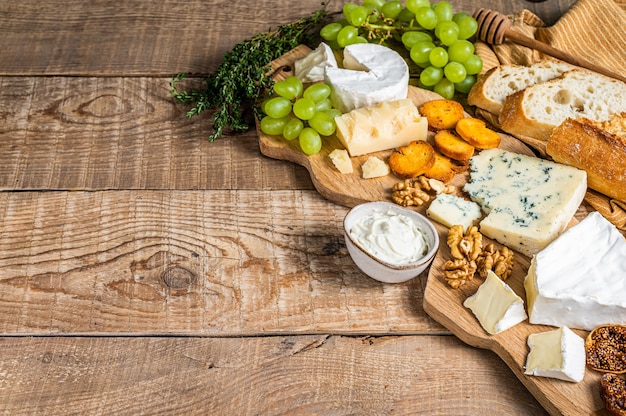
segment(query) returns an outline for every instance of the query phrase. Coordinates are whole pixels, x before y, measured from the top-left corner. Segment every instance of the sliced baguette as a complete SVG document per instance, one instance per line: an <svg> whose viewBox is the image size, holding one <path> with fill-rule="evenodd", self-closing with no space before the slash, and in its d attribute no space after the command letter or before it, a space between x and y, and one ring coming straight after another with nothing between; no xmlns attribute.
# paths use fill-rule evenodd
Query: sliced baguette
<svg viewBox="0 0 626 416"><path fill-rule="evenodd" d="M572 166L587 171L588 187L614 199L626 201L626 112L613 116L609 121L597 122L585 118L576 119L568 118L554 131L547 143L546 151L556 162Z"/></svg>
<svg viewBox="0 0 626 416"><path fill-rule="evenodd" d="M557 78L530 86L509 96L505 100L499 118L500 125L503 130L515 136L524 136L543 141L547 141L554 130L567 118L587 118L594 121L603 121L608 119L615 113L626 112L626 83L584 70L575 69L567 72Z"/></svg>
<svg viewBox="0 0 626 416"><path fill-rule="evenodd" d="M496 115L499 115L506 97L529 86L555 78L570 70L575 69L575 67L564 62L553 60L544 60L528 66L510 64L497 66L492 68L479 78L478 82L473 86L468 95L468 104L475 106Z"/></svg>

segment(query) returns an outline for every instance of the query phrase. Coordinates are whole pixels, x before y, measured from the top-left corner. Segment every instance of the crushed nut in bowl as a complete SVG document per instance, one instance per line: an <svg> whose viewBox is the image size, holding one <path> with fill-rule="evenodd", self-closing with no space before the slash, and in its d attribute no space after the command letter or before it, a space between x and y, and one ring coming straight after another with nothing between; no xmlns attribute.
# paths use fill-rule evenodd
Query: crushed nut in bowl
<svg viewBox="0 0 626 416"><path fill-rule="evenodd" d="M439 235L430 220L415 211L384 201L362 203L354 207L349 211L344 219L344 235L348 251L355 264L367 275L379 281L387 283L398 283L407 281L418 276L432 263L439 246Z"/></svg>

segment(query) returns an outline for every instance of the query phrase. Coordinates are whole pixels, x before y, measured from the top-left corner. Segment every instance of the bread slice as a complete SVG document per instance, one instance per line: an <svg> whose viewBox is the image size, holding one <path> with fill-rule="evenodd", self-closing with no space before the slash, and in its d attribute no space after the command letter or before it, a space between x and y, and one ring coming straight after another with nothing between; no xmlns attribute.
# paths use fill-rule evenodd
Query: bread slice
<svg viewBox="0 0 626 416"><path fill-rule="evenodd" d="M626 83L588 71L575 69L567 72L557 78L530 86L507 97L504 102L499 118L500 125L503 130L515 136L525 136L540 140L547 141L554 130L564 121L568 118L587 118L594 121L606 121L615 113L626 112Z"/></svg>
<svg viewBox="0 0 626 416"><path fill-rule="evenodd" d="M528 66L510 64L497 66L492 68L479 78L478 82L473 86L468 95L468 103L496 115L500 114L502 106L506 97L529 86L555 78L568 71L576 68L564 62L553 60L544 60Z"/></svg>
<svg viewBox="0 0 626 416"><path fill-rule="evenodd" d="M568 118L556 129L547 142L546 151L556 162L576 167L587 172L588 187L617 200L626 201L626 112L613 116L609 121L597 122L584 118L576 119Z"/></svg>

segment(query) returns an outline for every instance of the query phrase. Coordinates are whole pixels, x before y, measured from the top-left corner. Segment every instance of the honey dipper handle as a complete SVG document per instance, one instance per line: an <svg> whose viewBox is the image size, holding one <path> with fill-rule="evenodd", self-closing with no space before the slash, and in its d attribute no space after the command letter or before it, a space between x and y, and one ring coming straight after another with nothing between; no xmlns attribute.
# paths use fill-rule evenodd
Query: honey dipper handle
<svg viewBox="0 0 626 416"><path fill-rule="evenodd" d="M526 36L510 29L509 29L504 34L505 38L518 44L522 45L576 66L584 68L621 81L626 83L626 77L615 73L607 69L594 64L583 59L553 47L549 45Z"/></svg>

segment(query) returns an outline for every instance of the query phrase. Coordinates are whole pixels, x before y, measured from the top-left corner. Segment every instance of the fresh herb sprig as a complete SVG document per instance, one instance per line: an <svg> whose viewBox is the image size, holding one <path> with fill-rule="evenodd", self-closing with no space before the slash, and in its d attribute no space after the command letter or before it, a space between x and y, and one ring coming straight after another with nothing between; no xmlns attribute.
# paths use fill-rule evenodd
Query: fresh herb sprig
<svg viewBox="0 0 626 416"><path fill-rule="evenodd" d="M186 72L175 75L170 82L171 94L181 103L192 104L192 108L186 112L186 117L193 117L207 110L215 110L213 117L213 131L207 139L213 141L222 135L225 128L241 132L250 128L244 117L244 107L252 102L256 116L259 112L256 103L263 93L273 85L270 63L300 44L311 46L327 14L326 5L322 2L322 8L310 15L295 22L279 26L274 30L258 34L234 46L232 50L224 55L223 61L214 72L205 77L206 88L197 90L179 91L176 85L187 77Z"/></svg>

